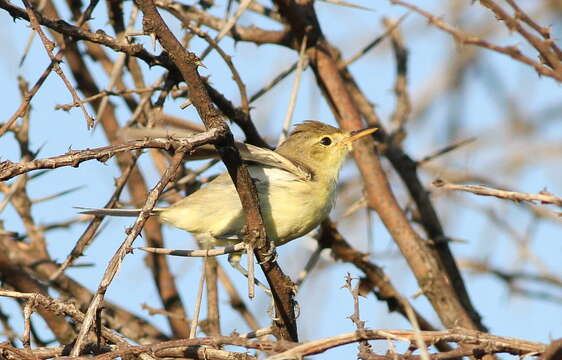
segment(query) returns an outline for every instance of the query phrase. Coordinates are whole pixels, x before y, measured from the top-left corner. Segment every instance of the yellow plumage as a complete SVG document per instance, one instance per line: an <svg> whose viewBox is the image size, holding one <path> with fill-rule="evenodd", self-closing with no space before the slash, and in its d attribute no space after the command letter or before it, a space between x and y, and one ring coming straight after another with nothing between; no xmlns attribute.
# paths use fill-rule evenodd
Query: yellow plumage
<svg viewBox="0 0 562 360"><path fill-rule="evenodd" d="M355 135L316 121L308 121L296 126L294 130L275 152L249 146L241 148L244 160L248 161L248 168L257 188L262 214L269 239L280 245L304 235L309 232L328 216L334 202L336 185L340 169L353 141L375 131L371 128ZM197 235L202 235L218 245L224 245L239 241L245 222L245 218L239 198L231 179L227 173L223 173L206 186L169 207L154 209L154 213L164 222ZM135 215L135 210L92 209L84 213L125 216Z"/></svg>

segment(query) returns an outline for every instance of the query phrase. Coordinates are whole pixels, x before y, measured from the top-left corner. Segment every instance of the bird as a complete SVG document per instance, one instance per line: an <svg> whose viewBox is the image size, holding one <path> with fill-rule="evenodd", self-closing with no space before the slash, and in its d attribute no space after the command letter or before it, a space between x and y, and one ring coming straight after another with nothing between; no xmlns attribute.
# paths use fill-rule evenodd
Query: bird
<svg viewBox="0 0 562 360"><path fill-rule="evenodd" d="M249 173L256 185L260 207L268 239L279 246L305 235L327 218L335 202L336 188L340 170L347 154L351 149L354 141L374 133L377 128L369 128L357 131L348 132L318 121L309 120L296 125L285 141L281 143L275 151L246 144L238 143L242 159L247 163ZM228 246L238 242L242 239L245 222L245 215L234 185L228 173L224 172L204 187L168 207L154 208L151 213L162 222L187 231L206 241L208 245ZM82 208L84 214L118 216L138 216L140 209L116 209Z"/></svg>

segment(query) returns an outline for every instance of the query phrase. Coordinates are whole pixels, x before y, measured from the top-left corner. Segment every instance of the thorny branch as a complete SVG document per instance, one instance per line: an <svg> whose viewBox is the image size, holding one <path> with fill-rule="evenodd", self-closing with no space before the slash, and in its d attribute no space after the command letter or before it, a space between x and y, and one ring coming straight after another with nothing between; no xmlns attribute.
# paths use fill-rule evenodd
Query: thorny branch
<svg viewBox="0 0 562 360"><path fill-rule="evenodd" d="M532 194L513 191L502 190L480 185L461 185L447 182L441 179L437 179L432 183L434 187L450 190L454 190L468 192L478 195L485 196L491 196L516 202L520 202L524 201L529 202L538 202L542 204L551 204L562 208L562 198L556 196L545 190L543 190L536 194Z"/></svg>
<svg viewBox="0 0 562 360"><path fill-rule="evenodd" d="M132 141L118 145L112 145L96 149L78 150L71 150L67 154L43 159L36 159L28 162L14 163L8 160L4 161L0 163L0 180L7 180L15 176L39 169L52 169L67 166L78 167L82 162L92 160L97 160L101 162L105 162L120 153L147 148L157 148L167 150L174 150L183 147L188 147L191 149L197 146L209 143L217 138L218 131L212 128L210 131L198 134L188 138L177 139L169 138L155 138L137 141Z"/></svg>
<svg viewBox="0 0 562 360"><path fill-rule="evenodd" d="M199 61L195 54L185 51L166 25L152 2L148 0L140 0L136 3L144 14L143 23L144 31L150 34L154 33L164 48L169 52L172 59L178 68L189 89L189 96L207 129L219 129L222 140L216 142L217 149L229 172L240 198L246 217L246 236L245 241L248 245L248 255L249 261L253 262L252 251L256 249L256 255L271 287L274 298L277 313L281 321L276 322L281 339L298 340L295 312L293 300L293 293L290 287L290 281L283 273L274 259L270 255L272 250L266 240L266 235L255 186L234 145L233 137L223 119L225 117L212 104L211 100L197 71ZM253 274L249 279L249 289L253 288Z"/></svg>
<svg viewBox="0 0 562 360"><path fill-rule="evenodd" d="M533 60L529 57L524 55L516 46L499 46L475 36L469 35L462 31L451 26L433 14L407 2L400 0L390 0L392 4L397 4L405 7L423 16L433 25L443 30L451 35L458 42L462 44L469 44L479 46L511 57L516 60L534 68L539 74L550 77L562 83L562 54L549 35L545 40L539 39L527 32L523 28L516 19L509 16L498 7L493 1L483 0L479 2L488 7L496 14L499 19L506 21L508 28L517 30L520 33L539 51L547 65Z"/></svg>
<svg viewBox="0 0 562 360"><path fill-rule="evenodd" d="M72 20L62 18L52 0L25 0L22 7L0 0L0 11L30 24L48 51L40 53L49 63L30 89L22 85L22 100L0 124L0 144L7 149L0 161L0 214L0 258L1 296L18 300L20 314L12 314L1 302L0 319L7 342L0 344L0 358L44 359L62 356L108 359L131 356L212 359L302 358L354 342L360 344L358 359L428 359L488 358L497 353L556 360L561 356L560 339L547 344L487 334L479 318L482 312L488 320L489 302L497 300L494 294L468 294L452 252L448 232L462 239L465 228L451 226L462 218L459 211L442 211L471 203L473 197L460 197L453 191L436 191L423 183L424 177L452 179L435 181L432 186L525 203L530 222L501 214L483 205L462 207L478 214L512 237L511 248L478 249L478 261L460 260L460 268L490 274L514 293L560 303L560 297L548 291L560 289L560 276L547 260L533 250L545 218L553 220L547 226L558 226L560 215L533 204L562 205L561 199L545 190L533 195L500 188L528 188L528 184L512 185L529 177L524 167L552 172L557 180L561 150L554 126L562 113L559 101L536 111L554 92L535 91L544 82L540 77L511 90L511 62L561 83L562 79L562 54L557 36L557 5L539 1L531 5L513 0L483 0L474 5L441 2L430 12L404 0L388 1L416 13L433 25L423 28L411 21L416 15L398 20L386 19L385 28L371 31L372 13L367 26L356 32L350 22L364 10L349 2L331 1L325 9L311 1L274 0L275 9L246 0L233 11L220 9L210 0L187 5L173 0L135 1L144 16L141 32L127 6L111 0L104 9L94 0L84 8L80 2L66 1ZM383 268L378 262L386 234L369 229L375 254L360 253L358 230L347 235L347 226L325 221L316 237L319 247L311 264L319 268L306 281L313 286L333 262L320 257L322 249L331 249L333 259L350 264L352 276L361 275L359 286L352 290L356 301L353 316L358 331L298 343L295 290L275 259L269 255L254 187L233 145L226 117L239 126L250 144L270 148L266 139L275 139L282 124L276 108L281 81L298 67L283 63L287 52L293 61L300 57L300 71L308 61L317 85L339 126L350 131L368 125L381 128L374 138L356 144L354 154L362 176L350 179L338 190L341 204L358 202L347 190L363 181L365 206L376 212L401 251L422 292L448 330L439 331L406 295L418 289L402 288L405 266L391 257ZM203 173L214 162L192 169L185 162L198 145L215 144L235 183L248 218L248 243L254 248L276 300L272 326L258 326L271 320L258 302L246 304L220 264L207 263L207 317L198 324L208 337L187 339L189 317L182 296L191 289L160 254L148 254L147 263L162 307L145 305L149 315L164 314L171 330L162 330L133 312L105 301L106 291L141 228L149 248L162 252L168 236L152 218L143 225L147 213L177 169L183 180L170 187L165 200L172 203L214 178ZM116 206L120 192L127 187L132 205L145 208L111 261L95 294L82 284L80 269L69 277L69 268L104 229L98 217L66 244L60 265L59 239L74 236L76 227L86 226L84 218L58 219L40 223L43 205L63 196L74 199L74 193L57 189L46 180L55 168L74 167L92 159L105 163L114 157L121 173L106 206ZM37 132L37 116L47 111L41 101L48 75L54 70L61 75L74 100L57 108L95 113L109 146L45 155L33 147L46 142L50 134ZM200 132L205 128L172 116L169 95L194 105L207 131L187 138L161 137L122 142L117 136L122 126L148 128L179 125ZM397 311L415 330L367 330L370 319L360 319L358 295L370 293L386 305L385 312ZM422 38L432 31L449 33L460 46L450 53L440 52L435 74L424 77L424 89L416 91L421 67L418 59L435 49ZM505 162L485 176L459 164L503 146L503 141L516 144L540 143L544 151L534 151L532 146L516 153L504 146ZM473 102L474 83L483 83L477 101L487 121L484 97L490 97L503 117L497 128L472 133L476 118L463 109ZM315 306L321 314L339 280L322 283L322 297L299 298L303 313ZM211 76L202 79L198 72L198 44L215 50L223 60L218 71L211 55L205 61ZM162 178L149 195L150 172L135 163L146 148ZM293 96L291 108L297 109L312 105L313 114L326 105L303 90ZM227 336L230 313L241 315L252 333ZM481 60L483 51L500 53L501 69L496 69ZM505 28L525 45L503 45L497 28ZM160 54L140 44L140 35L148 35L162 47ZM452 144L423 158L425 143ZM516 253L517 269L505 270L506 253ZM230 91L218 75L232 76L238 91ZM60 123L50 118L54 132L74 137ZM382 340L389 347L384 354L372 349L373 340ZM391 40L395 62L381 63L378 58L390 59L386 39ZM403 352L395 351L394 344L402 340L410 346ZM378 70L395 74L394 84L388 83ZM315 322L297 324L312 335ZM280 257L288 273L297 264ZM447 104L449 114L441 119L439 104ZM469 300L477 295L480 299L478 313ZM38 331L37 316L43 319L48 328ZM533 188L556 188L555 180ZM157 70L159 80L147 86L147 82ZM229 297L231 309L224 308L223 293ZM493 184L489 186L458 185L462 182ZM267 115L254 123L256 109ZM358 212L348 219L356 224L361 220ZM465 144L473 138L479 138L466 152ZM339 51L340 35L349 43ZM126 297L127 305L145 302ZM378 96L380 90L392 97L393 101ZM35 195L38 187L49 189L45 194ZM168 12L171 16L163 20L158 11ZM381 3L380 18L385 19L386 11ZM100 266L94 257L87 266ZM84 204L68 200L68 207ZM267 72L280 75L270 80ZM79 188L65 183L63 189ZM48 252L57 246L56 257ZM310 85L303 76L303 89ZM415 353L428 346L428 353ZM489 324L499 331L501 324Z"/></svg>

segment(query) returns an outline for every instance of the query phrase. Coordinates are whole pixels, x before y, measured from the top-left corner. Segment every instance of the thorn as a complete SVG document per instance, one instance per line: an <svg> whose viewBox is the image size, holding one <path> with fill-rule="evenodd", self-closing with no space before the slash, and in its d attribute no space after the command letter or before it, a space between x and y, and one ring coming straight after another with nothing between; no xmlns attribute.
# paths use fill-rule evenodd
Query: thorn
<svg viewBox="0 0 562 360"><path fill-rule="evenodd" d="M151 34L150 32L150 35L152 42L153 51L156 52L156 35L153 31Z"/></svg>

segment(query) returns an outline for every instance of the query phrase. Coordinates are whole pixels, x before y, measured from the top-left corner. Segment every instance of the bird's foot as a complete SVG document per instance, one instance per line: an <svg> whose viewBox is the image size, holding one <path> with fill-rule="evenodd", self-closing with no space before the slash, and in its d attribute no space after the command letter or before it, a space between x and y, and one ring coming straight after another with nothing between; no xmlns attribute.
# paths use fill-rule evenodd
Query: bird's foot
<svg viewBox="0 0 562 360"><path fill-rule="evenodd" d="M278 256L276 250L276 246L274 241L272 240L270 240L270 245L268 250L264 255L264 259L258 263L261 264L271 261L276 261Z"/></svg>

